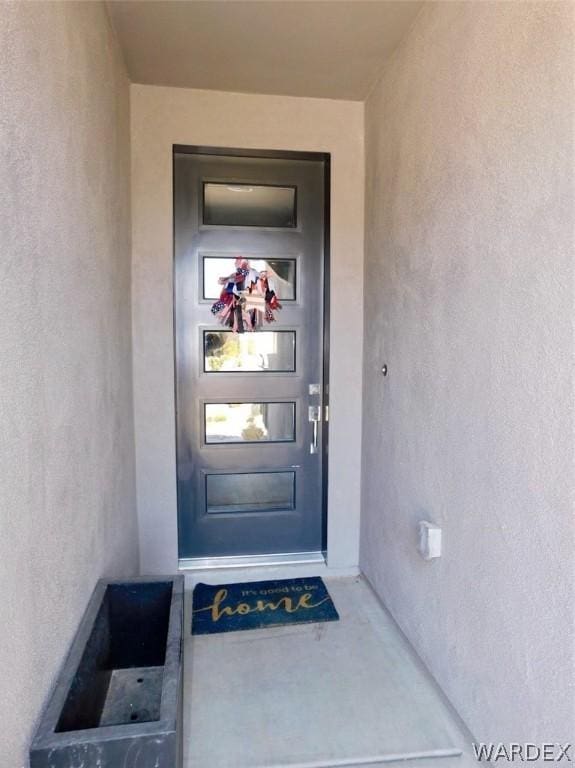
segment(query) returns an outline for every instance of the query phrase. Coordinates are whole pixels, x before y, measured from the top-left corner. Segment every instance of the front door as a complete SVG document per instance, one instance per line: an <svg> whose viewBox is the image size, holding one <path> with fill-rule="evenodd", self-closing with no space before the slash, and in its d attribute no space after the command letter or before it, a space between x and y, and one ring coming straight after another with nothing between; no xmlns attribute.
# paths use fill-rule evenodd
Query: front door
<svg viewBox="0 0 575 768"><path fill-rule="evenodd" d="M177 474L180 560L198 561L221 557L320 554L325 548L324 496L326 384L323 343L325 327L324 281L326 249L324 227L326 160L323 156L250 156L174 148L174 209L175 261L174 276L177 425Z"/></svg>

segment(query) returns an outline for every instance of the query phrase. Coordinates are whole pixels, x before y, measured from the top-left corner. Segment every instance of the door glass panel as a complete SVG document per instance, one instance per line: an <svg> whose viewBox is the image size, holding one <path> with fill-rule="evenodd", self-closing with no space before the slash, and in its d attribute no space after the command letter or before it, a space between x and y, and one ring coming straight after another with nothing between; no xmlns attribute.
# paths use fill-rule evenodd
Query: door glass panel
<svg viewBox="0 0 575 768"><path fill-rule="evenodd" d="M267 271L270 289L274 290L280 301L296 300L296 259L258 259L245 255L249 260L251 267L258 272ZM220 296L222 289L219 279L233 274L236 268L234 258L214 256L204 256L203 261L203 298L213 300Z"/></svg>
<svg viewBox="0 0 575 768"><path fill-rule="evenodd" d="M204 371L225 373L232 372L295 372L295 331L260 331L253 333L236 334L231 331L204 331Z"/></svg>
<svg viewBox="0 0 575 768"><path fill-rule="evenodd" d="M296 227L296 187L254 185L242 183L203 183L203 221L204 225L291 228Z"/></svg>
<svg viewBox="0 0 575 768"><path fill-rule="evenodd" d="M269 472L230 474L207 474L206 479L206 505L208 514L214 514L236 512L290 510L295 509L295 471L283 471L281 472Z"/></svg>
<svg viewBox="0 0 575 768"><path fill-rule="evenodd" d="M228 443L259 442L293 442L295 438L295 402L269 402L267 403L215 403L205 404L205 440L207 444Z"/></svg>

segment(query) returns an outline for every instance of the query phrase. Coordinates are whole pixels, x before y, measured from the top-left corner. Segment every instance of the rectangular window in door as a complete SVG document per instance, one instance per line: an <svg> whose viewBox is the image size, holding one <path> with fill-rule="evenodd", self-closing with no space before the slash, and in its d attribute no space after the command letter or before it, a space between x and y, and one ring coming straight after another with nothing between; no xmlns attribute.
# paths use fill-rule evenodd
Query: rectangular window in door
<svg viewBox="0 0 575 768"><path fill-rule="evenodd" d="M203 332L204 362L204 371L208 373L248 373L259 372L263 373L294 372L296 356L296 331L261 331L240 334L229 331L219 331L211 330Z"/></svg>
<svg viewBox="0 0 575 768"><path fill-rule="evenodd" d="M297 260L293 258L279 258L274 257L264 258L251 257L250 254L242 254L249 258L250 266L259 273L266 272L271 287L281 301L295 301L297 297ZM202 270L203 298L212 301L218 298L222 290L221 278L232 275L235 271L235 258L227 256L203 255L202 260Z"/></svg>
<svg viewBox="0 0 575 768"><path fill-rule="evenodd" d="M241 227L295 228L297 219L296 196L296 187L284 187L277 185L259 185L247 183L227 183L203 183L203 224L212 226Z"/></svg>
<svg viewBox="0 0 575 768"><path fill-rule="evenodd" d="M282 472L270 472L227 474L207 474L206 479L206 510L208 515L212 514L258 512L287 511L293 510L295 506L295 471L284 471Z"/></svg>
<svg viewBox="0 0 575 768"><path fill-rule="evenodd" d="M252 403L245 402L241 403L205 403L204 408L205 440L206 444L229 444L279 442L293 442L295 438L295 402L278 402Z"/></svg>

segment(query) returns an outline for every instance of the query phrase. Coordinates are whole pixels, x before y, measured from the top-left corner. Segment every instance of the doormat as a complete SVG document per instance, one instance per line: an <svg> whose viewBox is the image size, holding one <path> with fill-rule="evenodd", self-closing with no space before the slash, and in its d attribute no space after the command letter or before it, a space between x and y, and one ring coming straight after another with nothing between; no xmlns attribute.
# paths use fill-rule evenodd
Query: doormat
<svg viewBox="0 0 575 768"><path fill-rule="evenodd" d="M280 625L335 621L339 620L339 616L325 585L320 577L277 580L217 585L197 584L193 591L192 635L208 634L266 628Z"/></svg>

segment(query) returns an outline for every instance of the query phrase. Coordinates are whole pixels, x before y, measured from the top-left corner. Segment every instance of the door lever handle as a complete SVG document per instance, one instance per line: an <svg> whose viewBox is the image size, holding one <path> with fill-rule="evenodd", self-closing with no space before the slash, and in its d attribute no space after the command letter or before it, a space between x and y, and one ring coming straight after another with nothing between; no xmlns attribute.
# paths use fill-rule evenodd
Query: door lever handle
<svg viewBox="0 0 575 768"><path fill-rule="evenodd" d="M310 447L310 454L318 454L318 438L319 432L318 425L321 419L321 407L317 405L309 406L308 411L308 420L313 424L312 440Z"/></svg>
<svg viewBox="0 0 575 768"><path fill-rule="evenodd" d="M313 433L312 442L310 445L310 454L317 454L318 450L318 422L314 420L313 423Z"/></svg>

